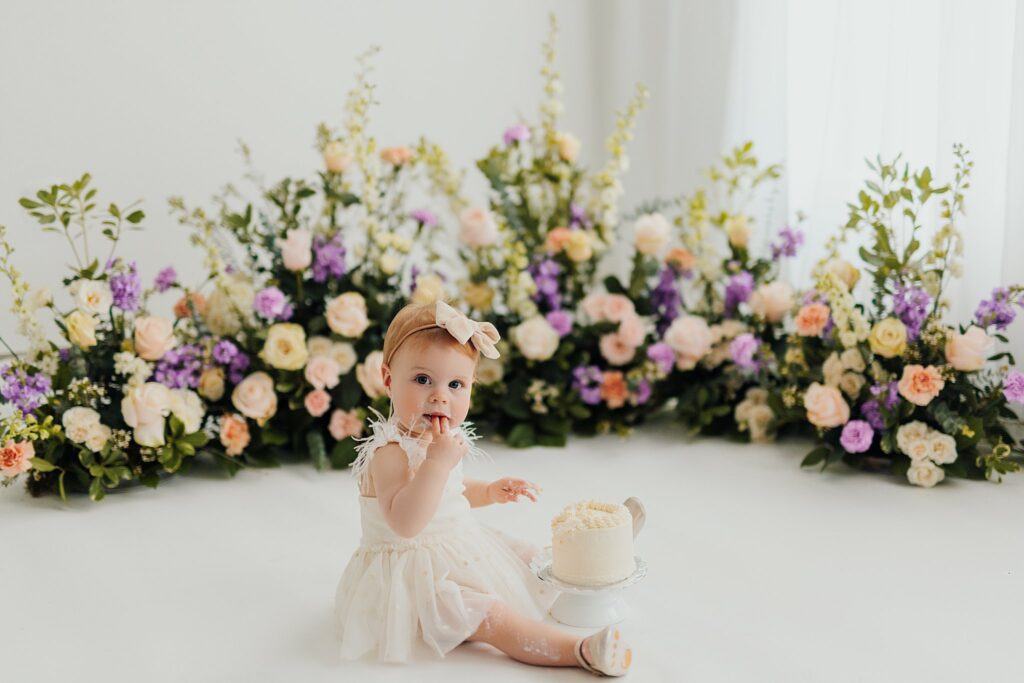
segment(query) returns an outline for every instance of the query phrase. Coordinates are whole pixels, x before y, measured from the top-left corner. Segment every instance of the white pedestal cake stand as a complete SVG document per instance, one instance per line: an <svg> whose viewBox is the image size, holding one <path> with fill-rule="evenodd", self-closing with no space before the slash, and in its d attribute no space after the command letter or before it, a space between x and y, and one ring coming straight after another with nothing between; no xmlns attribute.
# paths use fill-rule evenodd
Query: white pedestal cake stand
<svg viewBox="0 0 1024 683"><path fill-rule="evenodd" d="M616 583L600 586L581 586L563 582L552 574L551 548L547 547L531 562L531 568L537 577L561 593L550 610L551 616L561 623L576 627L595 627L599 628L622 621L628 615L628 606L623 596L624 589L635 584L645 577L647 572L647 564L640 558L635 556L636 570L630 576Z"/></svg>

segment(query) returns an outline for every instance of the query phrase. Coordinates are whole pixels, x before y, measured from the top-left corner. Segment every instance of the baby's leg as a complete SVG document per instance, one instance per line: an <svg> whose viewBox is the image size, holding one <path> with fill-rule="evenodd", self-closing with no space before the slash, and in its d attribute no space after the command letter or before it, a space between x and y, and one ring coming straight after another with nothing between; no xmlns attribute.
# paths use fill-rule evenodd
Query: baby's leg
<svg viewBox="0 0 1024 683"><path fill-rule="evenodd" d="M544 622L532 620L502 602L495 602L478 629L468 640L488 643L515 659L522 662L535 665L556 667L579 666L573 649L579 638Z"/></svg>

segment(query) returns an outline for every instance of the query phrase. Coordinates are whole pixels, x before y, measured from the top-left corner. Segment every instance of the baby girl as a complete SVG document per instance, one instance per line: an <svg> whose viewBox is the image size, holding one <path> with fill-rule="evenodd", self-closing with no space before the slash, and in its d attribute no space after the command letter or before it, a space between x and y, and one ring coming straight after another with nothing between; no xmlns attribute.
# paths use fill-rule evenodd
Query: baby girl
<svg viewBox="0 0 1024 683"><path fill-rule="evenodd" d="M489 483L463 478L463 456L480 454L473 428L465 422L479 355L497 359L495 326L470 320L443 302L426 305L411 304L399 311L387 330L383 350L383 381L391 401L391 416L370 421L371 434L360 444L353 471L359 482L362 538L339 583L336 598L336 617L343 659L370 657L383 661L404 662L422 645L442 657L465 641L483 641L525 664L561 667L576 666L599 675L624 676L631 662L631 651L616 626L580 639L541 620L556 596L527 567L533 550L477 522L470 508L525 499L536 500L537 487L522 479L504 478Z"/></svg>

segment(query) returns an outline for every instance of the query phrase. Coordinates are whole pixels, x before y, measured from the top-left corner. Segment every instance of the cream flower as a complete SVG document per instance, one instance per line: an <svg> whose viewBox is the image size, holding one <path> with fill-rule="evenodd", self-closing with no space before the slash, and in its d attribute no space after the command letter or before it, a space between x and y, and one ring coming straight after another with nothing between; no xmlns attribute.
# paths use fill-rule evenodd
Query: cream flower
<svg viewBox="0 0 1024 683"><path fill-rule="evenodd" d="M860 277L860 271L849 262L840 258L829 260L825 267L825 272L834 274L845 287L849 291L853 289Z"/></svg>
<svg viewBox="0 0 1024 683"><path fill-rule="evenodd" d="M314 356L307 362L304 374L307 381L316 389L330 389L335 387L339 382L341 372L341 368L337 361L331 356L326 354Z"/></svg>
<svg viewBox="0 0 1024 683"><path fill-rule="evenodd" d="M472 207L464 210L460 213L460 239L469 246L475 248L489 247L498 241L498 227L492 214L486 208Z"/></svg>
<svg viewBox="0 0 1024 683"><path fill-rule="evenodd" d="M593 245L589 233L583 230L573 230L565 244L565 251L570 260L579 263L589 260L593 255Z"/></svg>
<svg viewBox="0 0 1024 683"><path fill-rule="evenodd" d="M171 400L171 391L164 385L154 382L147 382L139 386L132 387L124 397L121 405L122 415L127 425L133 428L135 441L140 445L150 447L162 446L165 442L164 429L166 416L170 410Z"/></svg>
<svg viewBox="0 0 1024 683"><path fill-rule="evenodd" d="M234 388L232 395L232 404L243 415L255 420L261 426L277 413L277 395L275 391L273 379L267 373L260 371L248 376Z"/></svg>
<svg viewBox="0 0 1024 683"><path fill-rule="evenodd" d="M201 396L211 401L219 401L223 396L225 392L225 376L224 369L220 367L209 367L204 370L200 377L197 389Z"/></svg>
<svg viewBox="0 0 1024 683"><path fill-rule="evenodd" d="M366 302L362 295L357 292L346 292L328 302L326 309L326 317L328 325L333 332L342 336L358 340L369 326Z"/></svg>
<svg viewBox="0 0 1024 683"><path fill-rule="evenodd" d="M670 236L670 225L661 213L653 213L644 215L637 219L635 226L635 246L638 252L650 256L656 256L668 243Z"/></svg>
<svg viewBox="0 0 1024 683"><path fill-rule="evenodd" d="M849 420L851 410L837 388L815 382L811 384L804 396L804 400L808 421L819 428L831 428L841 426Z"/></svg>
<svg viewBox="0 0 1024 683"><path fill-rule="evenodd" d="M781 322L793 305L793 291L791 286L785 282L776 281L771 283L761 285L754 292L750 300L750 306L754 314L770 322Z"/></svg>
<svg viewBox="0 0 1024 683"><path fill-rule="evenodd" d="M68 409L63 415L61 421L68 439L74 443L85 443L94 427L100 423L100 414L93 409L79 406Z"/></svg>
<svg viewBox="0 0 1024 683"><path fill-rule="evenodd" d="M312 264L312 241L313 237L311 231L305 228L297 228L288 231L284 239L278 238L276 242L277 246L281 251L283 264L287 270L295 272L303 271Z"/></svg>
<svg viewBox="0 0 1024 683"><path fill-rule="evenodd" d="M907 455L910 447L913 442L925 440L929 435L931 431L927 425L920 421L913 421L900 426L897 431L897 445L900 450Z"/></svg>
<svg viewBox="0 0 1024 683"><path fill-rule="evenodd" d="M580 142L572 133L561 132L556 135L556 144L558 149L558 153L561 159L569 163L575 163L581 146Z"/></svg>
<svg viewBox="0 0 1024 683"><path fill-rule="evenodd" d="M343 173L351 163L353 158L342 141L336 140L328 143L324 146L323 154L325 165L328 171L334 173Z"/></svg>
<svg viewBox="0 0 1024 683"><path fill-rule="evenodd" d="M94 316L107 312L112 304L112 295L109 285L102 281L81 279L74 282L69 289L74 298L77 309L83 313Z"/></svg>
<svg viewBox="0 0 1024 683"><path fill-rule="evenodd" d="M476 376L477 380L483 385L492 385L502 381L504 374L504 365L500 359L493 359L481 357L477 365Z"/></svg>
<svg viewBox="0 0 1024 683"><path fill-rule="evenodd" d="M898 319L890 317L877 322L872 328L868 338L871 351L878 355L887 358L894 358L901 355L907 347L907 333L905 325Z"/></svg>
<svg viewBox="0 0 1024 683"><path fill-rule="evenodd" d="M977 371L983 368L993 345L993 339L982 328L971 325L964 334L954 332L949 335L944 349L946 359L954 369L965 372Z"/></svg>
<svg viewBox="0 0 1024 683"><path fill-rule="evenodd" d="M749 225L749 218L744 214L739 214L728 217L723 226L725 232L731 245L738 248L746 248L748 244L751 233L751 229Z"/></svg>
<svg viewBox="0 0 1024 683"><path fill-rule="evenodd" d="M907 477L909 482L913 485L926 488L933 487L945 478L945 474L944 470L933 463L929 460L923 460L912 463L907 472Z"/></svg>
<svg viewBox="0 0 1024 683"><path fill-rule="evenodd" d="M375 399L385 395L386 391L382 374L383 354L381 351L373 351L367 357L365 361L356 367L356 376L357 380L362 387L364 391L370 399Z"/></svg>
<svg viewBox="0 0 1024 683"><path fill-rule="evenodd" d="M958 454L954 437L940 432L935 432L928 438L927 443L930 449L930 453L928 457L937 464L950 464L956 461Z"/></svg>
<svg viewBox="0 0 1024 683"><path fill-rule="evenodd" d="M354 347L347 342L336 342L331 345L330 354L339 367L340 374L344 375L349 373L356 364L358 357Z"/></svg>
<svg viewBox="0 0 1024 683"><path fill-rule="evenodd" d="M158 316L138 317L134 325L134 347L136 355L147 361L155 361L161 359L166 353L177 345L177 340L174 334L173 324L170 320Z"/></svg>
<svg viewBox="0 0 1024 683"><path fill-rule="evenodd" d="M202 421L206 411L202 400L196 392L186 389L176 389L171 391L169 407L171 414L181 421L187 434L198 432L202 425Z"/></svg>
<svg viewBox="0 0 1024 683"><path fill-rule="evenodd" d="M412 302L418 304L431 304L439 300L443 300L445 296L444 284L440 277L436 274L428 273L418 277L416 281L416 287L411 297Z"/></svg>
<svg viewBox="0 0 1024 683"><path fill-rule="evenodd" d="M864 372L866 368L865 361L863 356L859 349L855 348L848 348L842 352L840 359L844 368L856 372Z"/></svg>
<svg viewBox="0 0 1024 683"><path fill-rule="evenodd" d="M701 316L685 315L676 319L665 332L664 341L676 354L676 367L681 370L688 370L694 368L699 361L712 349L712 335L706 321Z"/></svg>
<svg viewBox="0 0 1024 683"><path fill-rule="evenodd" d="M98 322L96 318L79 310L75 310L64 319L64 323L67 333L68 339L74 344L84 350L96 345L97 341L95 333Z"/></svg>
<svg viewBox="0 0 1024 683"><path fill-rule="evenodd" d="M308 359L308 352L306 346L305 332L301 325L293 323L278 323L271 326L259 357L276 369L287 370L298 370L304 367Z"/></svg>
<svg viewBox="0 0 1024 683"><path fill-rule="evenodd" d="M523 356L531 360L544 361L550 359L556 352L559 344L560 338L558 333L543 316L536 316L526 320L511 330L512 340Z"/></svg>

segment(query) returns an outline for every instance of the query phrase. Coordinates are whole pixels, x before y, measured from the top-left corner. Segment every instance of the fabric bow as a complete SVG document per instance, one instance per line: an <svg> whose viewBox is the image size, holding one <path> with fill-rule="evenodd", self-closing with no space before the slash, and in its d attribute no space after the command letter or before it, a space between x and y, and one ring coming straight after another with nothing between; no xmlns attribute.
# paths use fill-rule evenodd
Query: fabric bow
<svg viewBox="0 0 1024 683"><path fill-rule="evenodd" d="M484 356L491 359L497 359L500 355L495 345L500 340L500 336L494 325L488 322L480 322L472 320L443 301L438 301L436 307L436 324L447 331L461 343L471 342L476 349Z"/></svg>

